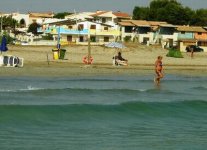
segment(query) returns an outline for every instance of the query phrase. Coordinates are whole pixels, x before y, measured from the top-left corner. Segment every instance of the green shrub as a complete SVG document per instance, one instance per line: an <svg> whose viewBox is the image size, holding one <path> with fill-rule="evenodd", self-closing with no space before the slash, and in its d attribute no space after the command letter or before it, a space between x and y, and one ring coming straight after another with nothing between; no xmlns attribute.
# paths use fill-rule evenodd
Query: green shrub
<svg viewBox="0 0 207 150"><path fill-rule="evenodd" d="M169 57L182 58L183 58L182 54L179 50L175 49L169 49L169 51L166 56Z"/></svg>
<svg viewBox="0 0 207 150"><path fill-rule="evenodd" d="M53 40L53 35L49 34L48 34L44 36L42 36L43 41L44 40Z"/></svg>
<svg viewBox="0 0 207 150"><path fill-rule="evenodd" d="M126 36L125 38L124 36L124 41L127 42L131 41L131 36Z"/></svg>
<svg viewBox="0 0 207 150"><path fill-rule="evenodd" d="M14 38L10 37L8 34L4 33L5 36L7 41L7 44L11 44L14 40ZM2 40L2 38L3 36L0 36L0 44Z"/></svg>

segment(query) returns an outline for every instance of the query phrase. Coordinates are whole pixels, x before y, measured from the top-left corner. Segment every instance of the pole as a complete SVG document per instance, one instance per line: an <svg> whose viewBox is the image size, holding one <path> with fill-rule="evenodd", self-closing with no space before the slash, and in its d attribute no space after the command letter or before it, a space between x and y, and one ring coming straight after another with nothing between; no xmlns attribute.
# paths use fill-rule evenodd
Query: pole
<svg viewBox="0 0 207 150"><path fill-rule="evenodd" d="M90 40L90 26L88 26L88 63L89 65L91 55L91 51Z"/></svg>
<svg viewBox="0 0 207 150"><path fill-rule="evenodd" d="M3 18L1 14L1 35L3 35L2 28Z"/></svg>
<svg viewBox="0 0 207 150"><path fill-rule="evenodd" d="M60 43L60 27L59 25L58 32L58 37L57 41L58 39L57 43L58 55L58 60L60 57L60 46L61 48Z"/></svg>
<svg viewBox="0 0 207 150"><path fill-rule="evenodd" d="M59 25L58 31L58 35L57 44L57 48L60 49L60 27Z"/></svg>
<svg viewBox="0 0 207 150"><path fill-rule="evenodd" d="M47 52L47 61L49 67L49 57Z"/></svg>

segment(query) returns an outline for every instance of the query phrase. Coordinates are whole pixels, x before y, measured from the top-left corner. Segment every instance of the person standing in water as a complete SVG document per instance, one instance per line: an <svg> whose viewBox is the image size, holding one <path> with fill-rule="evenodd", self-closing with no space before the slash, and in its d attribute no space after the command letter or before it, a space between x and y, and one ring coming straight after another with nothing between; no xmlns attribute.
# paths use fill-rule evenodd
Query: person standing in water
<svg viewBox="0 0 207 150"><path fill-rule="evenodd" d="M162 74L163 69L162 60L162 56L158 56L156 61L155 62L155 71L156 75L155 80L154 78L155 83L159 84L160 83L160 79L164 77L163 72Z"/></svg>

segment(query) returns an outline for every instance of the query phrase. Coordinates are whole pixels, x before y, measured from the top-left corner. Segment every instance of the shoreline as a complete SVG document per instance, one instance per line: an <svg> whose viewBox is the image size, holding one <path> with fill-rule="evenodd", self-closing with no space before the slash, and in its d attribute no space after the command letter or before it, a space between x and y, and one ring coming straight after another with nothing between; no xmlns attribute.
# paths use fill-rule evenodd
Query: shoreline
<svg viewBox="0 0 207 150"><path fill-rule="evenodd" d="M0 71L0 75L1 77L5 76L16 77L70 77L93 76L137 76L150 75L154 75L154 66L152 65L140 65L120 66L116 67L108 64L95 64L91 65L75 64L62 63L56 62L50 62L49 66L46 62L36 63L32 62L34 63L26 63L24 67L22 68L1 67ZM164 74L167 75L171 75L169 74L175 75L196 76L207 76L207 66L202 66L204 65L198 66L199 65L194 66L182 65L181 66L177 65L166 65L164 69Z"/></svg>

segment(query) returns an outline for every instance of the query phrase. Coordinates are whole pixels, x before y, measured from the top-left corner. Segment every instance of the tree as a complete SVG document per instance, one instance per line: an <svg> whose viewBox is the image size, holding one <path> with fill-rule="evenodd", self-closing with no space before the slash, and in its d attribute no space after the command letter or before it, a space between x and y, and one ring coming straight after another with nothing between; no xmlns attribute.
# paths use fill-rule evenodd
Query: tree
<svg viewBox="0 0 207 150"><path fill-rule="evenodd" d="M65 17L66 16L71 14L73 13L65 12L60 12L62 13L58 13L53 16L53 18L64 19Z"/></svg>
<svg viewBox="0 0 207 150"><path fill-rule="evenodd" d="M195 13L193 17L192 15L192 19L191 23L192 25L205 26L207 25L207 9L198 9L198 11L197 9Z"/></svg>
<svg viewBox="0 0 207 150"><path fill-rule="evenodd" d="M133 11L133 19L136 20L148 20L149 16L149 8L147 7L140 7L136 6Z"/></svg>
<svg viewBox="0 0 207 150"><path fill-rule="evenodd" d="M10 28L15 29L16 27L17 25L18 27L18 21L14 19L10 16L6 17L5 15L2 19L1 17L2 21L2 26L3 30L4 30L9 27Z"/></svg>
<svg viewBox="0 0 207 150"><path fill-rule="evenodd" d="M178 5L175 3L171 3L167 4L164 8L160 8L157 15L157 20L165 21L169 23L178 25L189 24L189 22L191 18L189 15L192 13L188 8L184 8L180 5Z"/></svg>
<svg viewBox="0 0 207 150"><path fill-rule="evenodd" d="M165 21L169 23L178 25L189 24L195 24L198 20L202 20L200 17L196 16L195 17L195 12L188 7L183 7L181 3L177 2L176 0L152 0L149 7L138 7L136 6L133 11L133 19L149 20L156 21ZM205 14L203 11L201 14L204 14L202 18L204 18ZM192 19L194 15L194 23L192 20Z"/></svg>
<svg viewBox="0 0 207 150"><path fill-rule="evenodd" d="M176 16L178 12L179 9L182 9L182 5L175 0L155 0L150 3L150 19L153 20L168 21L173 22L175 17L179 17L177 16Z"/></svg>
<svg viewBox="0 0 207 150"><path fill-rule="evenodd" d="M42 26L35 22L31 24L30 24L27 32L31 32L35 35L37 35L38 34L37 29Z"/></svg>

